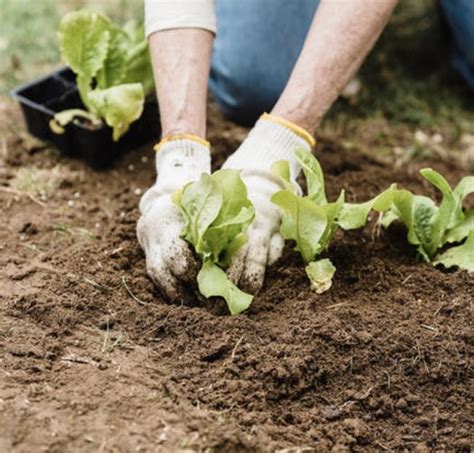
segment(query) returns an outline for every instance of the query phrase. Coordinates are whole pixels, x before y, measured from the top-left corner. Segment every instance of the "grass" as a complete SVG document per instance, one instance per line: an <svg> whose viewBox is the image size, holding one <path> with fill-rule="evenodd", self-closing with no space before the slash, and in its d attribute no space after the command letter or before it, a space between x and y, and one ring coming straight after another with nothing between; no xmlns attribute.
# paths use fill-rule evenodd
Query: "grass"
<svg viewBox="0 0 474 453"><path fill-rule="evenodd" d="M339 105L339 109L356 116L373 116L382 115L394 123L409 124L423 128L431 128L447 122L454 124L462 131L474 132L474 119L472 106L474 97L461 79L450 66L450 33L440 11L431 0L402 1L373 51L363 66L359 74L362 82L362 89L356 106Z"/></svg>
<svg viewBox="0 0 474 453"><path fill-rule="evenodd" d="M18 169L14 178L10 182L10 186L18 191L30 194L34 196L40 196L44 198L50 197L55 191L59 185L61 173L61 169L57 166L51 169L40 169L34 166L26 166Z"/></svg>
<svg viewBox="0 0 474 453"><path fill-rule="evenodd" d="M95 235L85 228L73 226L67 223L59 223L53 226L53 230L65 236L72 237L79 237L84 238L88 240L94 240L96 239Z"/></svg>
<svg viewBox="0 0 474 453"><path fill-rule="evenodd" d="M452 68L450 62L450 34L435 0L401 0L385 30L359 72L361 88L355 99L349 101L341 99L333 106L322 126L319 134L347 147L380 158L386 162L404 163L436 154L453 157L466 167L466 171L474 171L474 95ZM417 137L422 132L428 136L427 143L419 145ZM434 137L441 137L441 142L434 145Z"/></svg>

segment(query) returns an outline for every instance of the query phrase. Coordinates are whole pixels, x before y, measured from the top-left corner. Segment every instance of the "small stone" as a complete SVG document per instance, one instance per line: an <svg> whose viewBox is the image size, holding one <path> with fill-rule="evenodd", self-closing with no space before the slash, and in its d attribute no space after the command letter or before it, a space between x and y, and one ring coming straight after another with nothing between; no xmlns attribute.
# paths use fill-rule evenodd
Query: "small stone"
<svg viewBox="0 0 474 453"><path fill-rule="evenodd" d="M349 453L351 450L349 446L338 442L330 449L331 453Z"/></svg>
<svg viewBox="0 0 474 453"><path fill-rule="evenodd" d="M460 450L464 451L469 452L471 448L471 439L469 438L464 438L456 441L455 445L458 451Z"/></svg>
<svg viewBox="0 0 474 453"><path fill-rule="evenodd" d="M398 409L403 411L404 410L408 408L408 404L406 400L404 398L400 398L395 404L395 407Z"/></svg>
<svg viewBox="0 0 474 453"><path fill-rule="evenodd" d="M357 418L348 418L343 421L343 423L348 433L350 434L357 439L359 439L365 437L366 433L367 430L366 425L363 421Z"/></svg>
<svg viewBox="0 0 474 453"><path fill-rule="evenodd" d="M68 206L70 207L74 207L75 204L73 200L69 200L67 203Z"/></svg>
<svg viewBox="0 0 474 453"><path fill-rule="evenodd" d="M135 170L135 166L134 164L130 164L128 167L129 172L130 171L134 171Z"/></svg>
<svg viewBox="0 0 474 453"><path fill-rule="evenodd" d="M141 162L143 163L147 163L148 161L148 157L146 156L142 156L141 158Z"/></svg>
<svg viewBox="0 0 474 453"><path fill-rule="evenodd" d="M80 192L75 192L74 194L74 198L76 198L76 199L80 197Z"/></svg>
<svg viewBox="0 0 474 453"><path fill-rule="evenodd" d="M413 394L410 394L405 397L405 399L410 403L416 403L420 401L420 398L417 396Z"/></svg>
<svg viewBox="0 0 474 453"><path fill-rule="evenodd" d="M136 196L140 196L142 194L142 190L140 188L136 188L134 191L134 193Z"/></svg>
<svg viewBox="0 0 474 453"><path fill-rule="evenodd" d="M323 408L321 412L323 417L330 421L335 420L341 417L343 412L339 409L334 407L325 407L327 408Z"/></svg>
<svg viewBox="0 0 474 453"><path fill-rule="evenodd" d="M357 333L357 338L361 341L366 344L370 342L372 340L373 336L369 332L365 331L362 331Z"/></svg>
<svg viewBox="0 0 474 453"><path fill-rule="evenodd" d="M419 426L426 427L430 426L432 422L431 421L429 418L425 417L420 417L420 418L416 420L416 422Z"/></svg>
<svg viewBox="0 0 474 453"><path fill-rule="evenodd" d="M414 447L413 451L417 453L428 453L431 451L425 443L417 443Z"/></svg>

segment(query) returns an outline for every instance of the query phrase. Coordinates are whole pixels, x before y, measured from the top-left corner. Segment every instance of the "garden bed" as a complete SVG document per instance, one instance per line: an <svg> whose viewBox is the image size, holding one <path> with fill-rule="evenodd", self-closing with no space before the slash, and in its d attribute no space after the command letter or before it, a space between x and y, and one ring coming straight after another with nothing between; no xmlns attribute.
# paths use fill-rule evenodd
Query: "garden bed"
<svg viewBox="0 0 474 453"><path fill-rule="evenodd" d="M466 272L440 270L417 260L414 248L407 244L404 230L396 226L379 233L373 221L362 231L339 233L328 252L338 270L331 290L319 296L312 293L299 256L288 248L281 260L269 269L265 285L246 315L227 317L224 304L213 305L195 300L189 305L167 304L146 275L145 260L135 236L140 194L154 181L153 153L150 146L128 153L113 169L99 173L27 139L14 125L20 121L19 110L8 107L3 112L4 139L0 185L9 189L1 192L0 275L0 451L205 451L316 451L449 450L470 451L471 439L469 380L472 376L468 353L472 347L471 316L474 281ZM321 141L316 152L326 175L328 195L332 200L345 186L348 201L363 201L377 194L393 181L417 193L439 196L419 175L417 169L431 165L455 185L467 172L452 160L430 159L397 168L329 141ZM215 145L217 167L246 133L215 116L211 117L211 140ZM23 167L35 166L48 184L43 198L33 191L26 196L18 179Z"/></svg>

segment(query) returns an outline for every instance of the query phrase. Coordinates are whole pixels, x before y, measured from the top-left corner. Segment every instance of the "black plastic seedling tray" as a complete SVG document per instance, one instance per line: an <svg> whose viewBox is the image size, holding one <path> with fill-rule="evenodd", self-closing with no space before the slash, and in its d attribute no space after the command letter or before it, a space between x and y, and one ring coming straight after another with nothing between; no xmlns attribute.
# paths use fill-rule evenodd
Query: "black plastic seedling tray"
<svg viewBox="0 0 474 453"><path fill-rule="evenodd" d="M143 113L139 119L131 124L129 131L116 143L112 138L112 129L105 125L101 127L92 129L87 124L76 121L66 126L64 134L57 134L52 131L49 124L55 113L72 108L84 108L80 98L76 84L76 75L68 68L63 68L50 74L14 89L11 94L21 105L28 131L36 137L42 140L52 142L60 151L66 155L84 160L88 165L95 169L102 169L108 167L123 153L158 138L160 134L160 125L158 105L156 98L152 96L146 99Z"/></svg>

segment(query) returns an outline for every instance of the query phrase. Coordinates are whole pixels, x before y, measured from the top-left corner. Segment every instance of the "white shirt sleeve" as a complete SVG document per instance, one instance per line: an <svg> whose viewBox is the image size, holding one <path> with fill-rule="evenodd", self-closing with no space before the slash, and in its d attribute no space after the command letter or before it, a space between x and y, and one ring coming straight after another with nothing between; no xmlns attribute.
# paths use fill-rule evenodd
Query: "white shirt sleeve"
<svg viewBox="0 0 474 453"><path fill-rule="evenodd" d="M215 0L145 0L145 26L146 36L148 37L153 33L163 30L179 28L200 28L208 30L215 34L216 30Z"/></svg>

